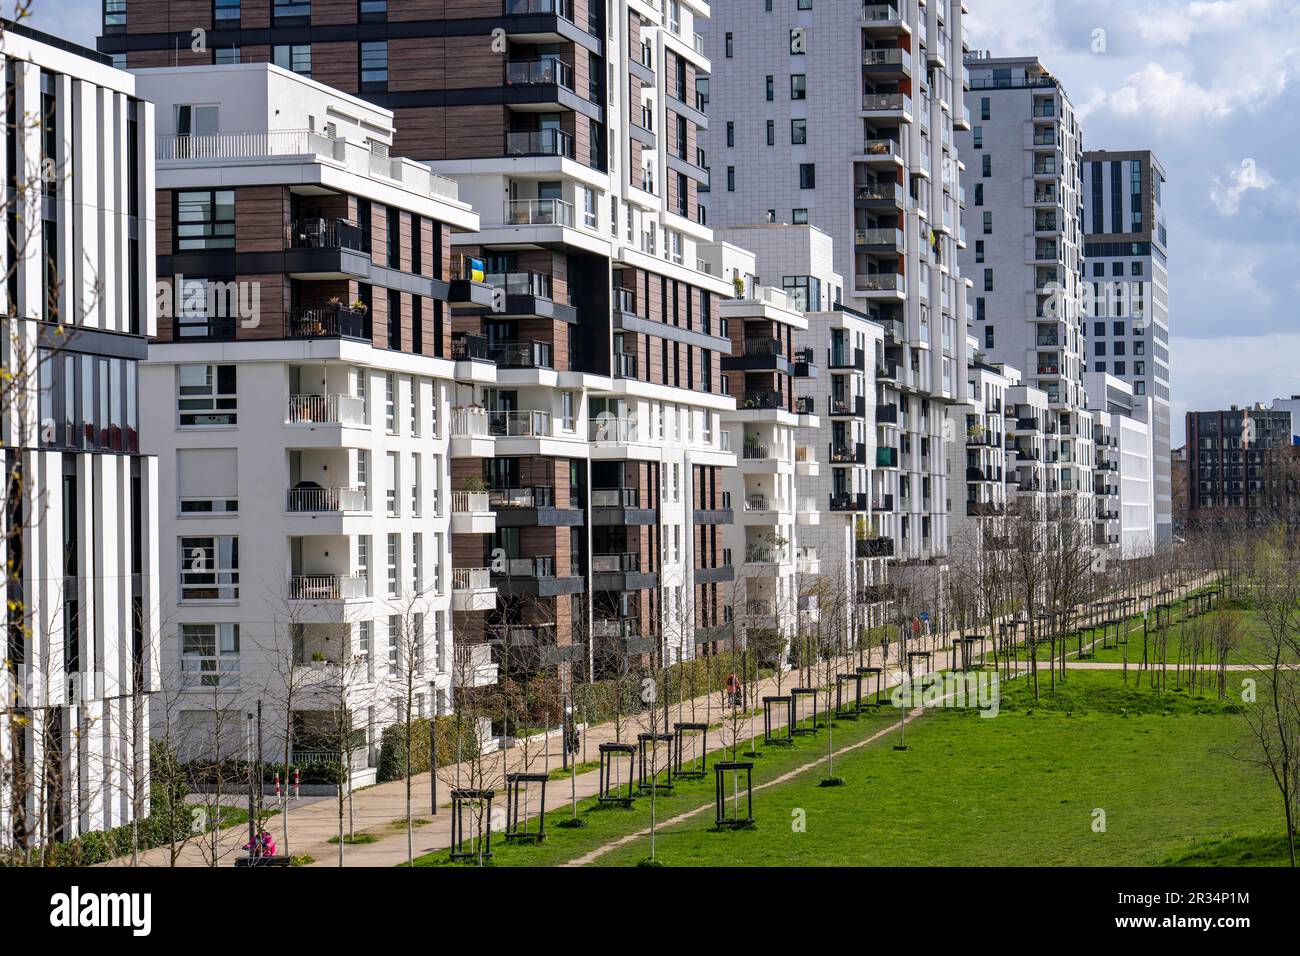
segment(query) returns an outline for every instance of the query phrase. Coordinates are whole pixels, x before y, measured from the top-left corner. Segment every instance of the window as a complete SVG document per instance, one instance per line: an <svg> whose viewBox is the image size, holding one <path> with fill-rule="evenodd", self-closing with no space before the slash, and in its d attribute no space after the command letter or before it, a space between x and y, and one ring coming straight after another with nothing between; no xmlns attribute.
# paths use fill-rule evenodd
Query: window
<svg viewBox="0 0 1300 956"><path fill-rule="evenodd" d="M176 195L176 226L175 245L176 251L235 249L235 203L233 190L203 190L199 191L179 191Z"/></svg>
<svg viewBox="0 0 1300 956"><path fill-rule="evenodd" d="M214 20L216 24L223 25L238 21L241 15L240 6L240 0L214 0Z"/></svg>
<svg viewBox="0 0 1300 956"><path fill-rule="evenodd" d="M112 27L125 27L127 22L127 0L104 0L103 9L103 24L105 28Z"/></svg>
<svg viewBox="0 0 1300 956"><path fill-rule="evenodd" d="M387 11L387 0L360 0L359 11L363 18L380 18L386 15Z"/></svg>
<svg viewBox="0 0 1300 956"><path fill-rule="evenodd" d="M792 210L792 223L798 225L803 225L808 223L808 212L807 208L796 208Z"/></svg>
<svg viewBox="0 0 1300 956"><path fill-rule="evenodd" d="M1133 373L1136 376L1141 376L1145 375L1145 362L1139 362L1135 361Z"/></svg>
<svg viewBox="0 0 1300 956"><path fill-rule="evenodd" d="M397 434L396 399L396 381L394 373L388 371L385 375L385 426L388 434Z"/></svg>
<svg viewBox="0 0 1300 956"><path fill-rule="evenodd" d="M360 81L363 89L381 87L386 87L388 78L388 46L387 41L370 41L360 43Z"/></svg>
<svg viewBox="0 0 1300 956"><path fill-rule="evenodd" d="M991 325L985 328L985 348L990 349L994 348L994 327Z"/></svg>
<svg viewBox="0 0 1300 956"><path fill-rule="evenodd" d="M182 516L238 513L237 448L205 449L185 449L177 449L178 510Z"/></svg>
<svg viewBox="0 0 1300 956"><path fill-rule="evenodd" d="M791 143L795 145L802 145L807 143L807 119L791 119Z"/></svg>
<svg viewBox="0 0 1300 956"><path fill-rule="evenodd" d="M272 61L276 66L307 77L311 77L311 48L309 44L280 44L272 47Z"/></svg>
<svg viewBox="0 0 1300 956"><path fill-rule="evenodd" d="M766 100L770 102L774 100L774 79L773 75L767 75L765 79L766 87Z"/></svg>
<svg viewBox="0 0 1300 956"><path fill-rule="evenodd" d="M982 177L987 178L991 177L991 155L985 154L981 157L982 163Z"/></svg>
<svg viewBox="0 0 1300 956"><path fill-rule="evenodd" d="M411 453L411 478L410 489L411 511L412 516L419 516L421 512L421 499L422 461L419 453Z"/></svg>
<svg viewBox="0 0 1300 956"><path fill-rule="evenodd" d="M311 7L309 0L273 0L273 18L278 19L305 17L310 17Z"/></svg>
<svg viewBox="0 0 1300 956"><path fill-rule="evenodd" d="M232 536L182 537L179 542L180 588L182 600L235 600L239 598L239 562L238 537Z"/></svg>
<svg viewBox="0 0 1300 956"><path fill-rule="evenodd" d="M562 428L566 431L573 432L576 428L575 393L570 391L565 391L561 393L562 405Z"/></svg>
<svg viewBox="0 0 1300 956"><path fill-rule="evenodd" d="M395 517L399 515L399 497L398 490L399 486L400 468L399 452L391 451L387 453L388 477L385 489L386 495L386 512L389 517Z"/></svg>
<svg viewBox="0 0 1300 956"><path fill-rule="evenodd" d="M725 58L732 58L734 53L733 39L733 35L731 32L727 32L724 37L725 49Z"/></svg>
<svg viewBox="0 0 1300 956"><path fill-rule="evenodd" d="M799 183L801 189L814 189L816 185L816 179L815 164L800 164L799 169Z"/></svg>
<svg viewBox="0 0 1300 956"><path fill-rule="evenodd" d="M793 74L790 79L791 100L805 100L807 91L806 84L806 75L802 74Z"/></svg>
<svg viewBox="0 0 1300 956"><path fill-rule="evenodd" d="M232 426L237 424L236 365L180 365L178 369L178 402L179 426L184 427Z"/></svg>
<svg viewBox="0 0 1300 956"><path fill-rule="evenodd" d="M983 127L978 125L973 128L973 148L978 150L983 148Z"/></svg>
<svg viewBox="0 0 1300 956"><path fill-rule="evenodd" d="M726 172L726 187L728 192L734 192L736 183L735 170L735 166L728 166Z"/></svg>
<svg viewBox="0 0 1300 956"><path fill-rule="evenodd" d="M991 118L991 98L987 97L982 97L980 101L980 115L982 121L989 121Z"/></svg>
<svg viewBox="0 0 1300 956"><path fill-rule="evenodd" d="M1106 362L1098 362L1094 364L1094 372L1105 373L1106 371Z"/></svg>
<svg viewBox="0 0 1300 956"><path fill-rule="evenodd" d="M1094 342L1094 354L1097 356L1105 356L1107 353L1106 343L1103 341Z"/></svg>
<svg viewBox="0 0 1300 956"><path fill-rule="evenodd" d="M726 125L726 143L727 147L734 147L735 143L735 123L729 120Z"/></svg>
<svg viewBox="0 0 1300 956"><path fill-rule="evenodd" d="M412 571L413 593L419 596L423 591L423 534L415 531L412 535Z"/></svg>
<svg viewBox="0 0 1300 956"><path fill-rule="evenodd" d="M976 183L974 190L974 204L977 206L984 206L984 189L982 183Z"/></svg>
<svg viewBox="0 0 1300 956"><path fill-rule="evenodd" d="M988 235L992 234L992 212L988 211L983 212L982 226L983 234Z"/></svg>
<svg viewBox="0 0 1300 956"><path fill-rule="evenodd" d="M993 291L994 287L993 270L986 268L983 275L984 285L984 292Z"/></svg>
<svg viewBox="0 0 1300 956"><path fill-rule="evenodd" d="M400 533L390 533L387 537L387 587L389 596L398 596L400 592Z"/></svg>
<svg viewBox="0 0 1300 956"><path fill-rule="evenodd" d="M237 64L241 62L241 56L240 47L238 45L216 49L213 53L213 61L215 65Z"/></svg>
<svg viewBox="0 0 1300 956"><path fill-rule="evenodd" d="M769 147L774 146L775 138L775 131L774 133L775 124L774 120L768 120L766 123L766 143Z"/></svg>
<svg viewBox="0 0 1300 956"><path fill-rule="evenodd" d="M237 687L239 683L239 664L240 640L239 625L235 623L215 624L180 624L180 630L182 687Z"/></svg>
<svg viewBox="0 0 1300 956"><path fill-rule="evenodd" d="M976 263L983 263L985 260L985 245L983 240L977 240L975 246L975 259Z"/></svg>

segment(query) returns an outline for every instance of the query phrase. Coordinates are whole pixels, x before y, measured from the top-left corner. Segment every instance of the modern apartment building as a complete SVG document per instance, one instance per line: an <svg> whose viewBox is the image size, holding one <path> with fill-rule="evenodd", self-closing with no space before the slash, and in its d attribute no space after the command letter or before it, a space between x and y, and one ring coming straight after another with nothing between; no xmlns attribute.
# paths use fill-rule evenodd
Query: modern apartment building
<svg viewBox="0 0 1300 956"><path fill-rule="evenodd" d="M1035 475L1020 474L1019 486L1088 498L1092 492L1093 429L1083 382L1086 362L1081 287L1083 235L1079 218L1082 145L1080 128L1069 100L1059 81L1035 58L971 58L965 60L971 79L966 103L972 114L972 129L957 136L962 154L972 158L962 178L975 218L972 240L961 254L961 269L974 281L974 335L986 360L1023 369L1022 387L1045 394L1048 406L1041 430L1032 429L1036 458L1017 461L1035 469ZM1088 515L1092 505L1080 499L1079 514Z"/></svg>
<svg viewBox="0 0 1300 956"><path fill-rule="evenodd" d="M968 402L949 407L952 439L946 446L949 470L956 485L956 476L965 474L965 504L954 501L951 521L954 552L979 552L991 546L991 537L997 536L1001 517L1005 515L1009 488L1016 490L1017 466L1014 461L1008 466L1005 436L1009 426L1015 431L1016 422L1008 422L1006 414L1008 392L1020 386L1021 376L1019 370L1009 366L986 363L973 340L969 343L972 358L968 372Z"/></svg>
<svg viewBox="0 0 1300 956"><path fill-rule="evenodd" d="M953 129L966 128L961 0L899 3L793 3L717 5L704 42L716 70L706 83L710 124L704 141L712 179L705 200L715 228L768 223L816 226L834 241L834 271L844 277L843 303L884 331L878 356L874 339L844 340L849 366L839 372L864 371L859 354L880 373L850 399L879 392L879 405L897 410L879 450L898 454L871 478L892 502L894 560L898 564L927 565L947 549L949 481L942 447L947 405L966 400L967 285L957 264L963 242L961 173L963 156L956 148ZM861 428L876 433L877 421L863 417ZM866 484L844 492L868 495Z"/></svg>
<svg viewBox="0 0 1300 956"><path fill-rule="evenodd" d="M722 333L716 303L733 290L721 277L700 271L696 246L712 240L697 197L708 177L698 155L698 133L707 125L695 83L709 68L696 32L710 8L701 2L591 4L582 0L485 0L355 4L265 1L219 5L188 24L189 5L177 2L107 21L100 48L125 55L130 66L169 62L182 35L204 27L210 59L268 58L394 112L397 132L391 148L458 180L460 197L479 213L480 229L450 240L493 293L486 302L449 303L456 388L452 409L452 493L487 494L495 530L453 531L454 567L477 581L486 569L497 602L476 602L456 617L457 638L494 640L498 664L527 666L586 662L585 672L618 668L634 655L670 644L669 658L688 656L725 635L720 574L723 471L736 457L720 447L719 413L735 406L722 381L721 361L732 345Z"/></svg>
<svg viewBox="0 0 1300 956"><path fill-rule="evenodd" d="M907 419L907 398L896 394L892 379L876 379L885 368L885 328L841 304L843 279L834 269L834 243L828 234L812 226L758 224L718 230L719 237L753 251L756 271L768 287L767 300L780 301L803 319L791 324L795 376L794 482L799 515L816 510L822 512L815 523L808 517L795 529L801 564L810 569L816 561L817 574L853 599L840 604L863 625L879 623L885 612L887 565L896 555L895 541L910 545L912 536L921 530L894 501L907 498L911 486L901 467L900 446Z"/></svg>
<svg viewBox="0 0 1300 956"><path fill-rule="evenodd" d="M453 574L452 527L477 521L472 503L451 494L451 407L456 393L451 308L491 294L455 272L451 236L478 227L478 218L457 195L456 184L391 153L392 113L271 64L139 69L137 86L157 107L157 242L162 312L141 380L146 445L159 459L166 631L160 663L175 700L169 726L183 749L214 750L231 713L243 714L256 698L270 703L265 743L278 751L288 723L297 760L338 748L336 715L343 694L358 741L350 759L361 776L374 764L379 732L402 715L411 678L418 689L414 709L425 714L449 708L456 678L472 684L493 678L489 660L473 673L454 668L452 610L490 590L490 581Z"/></svg>
<svg viewBox="0 0 1300 956"><path fill-rule="evenodd" d="M1268 408L1259 403L1247 409L1235 406L1223 411L1188 411L1186 419L1186 450L1188 523L1222 520L1264 522L1295 509L1296 467L1295 447L1291 443L1293 425L1290 410Z"/></svg>
<svg viewBox="0 0 1300 956"><path fill-rule="evenodd" d="M158 575L158 463L140 448L142 408L136 372L154 328L153 107L138 96L134 78L113 68L105 56L15 24L4 24L4 120L0 158L9 188L4 208L8 239L0 253L4 275L0 436L7 485L1 546L6 574L1 584L8 622L0 678L0 851L35 846L125 824L148 813L148 720L157 681Z"/></svg>
<svg viewBox="0 0 1300 956"><path fill-rule="evenodd" d="M1157 454L1155 436L1157 425L1153 396L1137 394L1132 385L1106 373L1090 372L1084 378L1093 416L1094 438L1094 489L1095 545L1107 548L1114 557L1129 559L1151 554L1157 539L1156 474Z"/></svg>
<svg viewBox="0 0 1300 956"><path fill-rule="evenodd" d="M1170 456L1170 384L1167 234L1163 202L1166 173L1161 163L1150 150L1083 152L1084 279L1090 355L1084 357L1090 372L1109 374L1130 384L1136 396L1150 395L1154 403L1156 510L1156 545L1168 545L1172 539L1172 496Z"/></svg>

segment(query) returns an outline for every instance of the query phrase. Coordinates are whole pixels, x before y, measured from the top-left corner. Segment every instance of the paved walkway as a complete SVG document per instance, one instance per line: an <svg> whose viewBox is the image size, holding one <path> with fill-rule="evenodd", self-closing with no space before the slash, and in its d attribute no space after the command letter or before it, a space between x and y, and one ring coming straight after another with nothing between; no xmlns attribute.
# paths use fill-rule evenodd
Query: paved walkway
<svg viewBox="0 0 1300 956"><path fill-rule="evenodd" d="M395 866L408 860L405 821L405 781L397 780L356 791L344 805L344 831L374 834L376 843L344 845L341 861L338 845L328 842L339 833L338 802L335 798L302 801L268 822L282 854L308 855L320 866ZM415 857L445 849L451 844L450 815L447 807L457 768L445 768L438 774L438 814L432 814L430 776L424 773L411 780L412 817L429 822L414 829L411 849ZM670 721L722 723L708 734L711 754L731 746L731 717L725 720L719 692L671 706ZM562 766L559 734L540 744L513 748L494 758L493 776L498 781L503 777L502 760L506 772L547 772ZM761 698L801 686L798 670L760 681L757 688L746 688L749 701L757 703L758 713L746 717L738 731L742 742L762 733ZM591 770L548 783L548 805L553 808L595 795L599 786L598 772ZM614 722L589 727L583 734L579 761L596 760L599 744L616 740ZM221 832L217 854L219 865L233 865L247 838L247 827L234 827ZM948 642L933 635L909 641L910 647L932 651L932 670L945 669L948 661ZM192 841L179 853L178 866L211 866L213 854L209 841L205 848ZM902 677L896 658L897 645L892 642L882 687L894 687ZM634 741L636 733L651 730L644 715L622 721L621 739ZM169 866L169 851L164 847L141 853L140 866ZM801 695L795 720L811 715L814 702ZM864 666L882 666L878 647L861 659ZM857 653L840 663L839 670L851 670L861 662ZM984 658L993 648L987 639L977 646L977 657ZM827 692L823 689L815 706L824 711ZM462 779L470 779L471 767L461 766ZM129 857L107 865L130 865ZM782 713L775 722L779 728L786 724ZM662 711L658 711L658 729L662 728ZM1072 662L1070 666L1080 667L1088 662Z"/></svg>

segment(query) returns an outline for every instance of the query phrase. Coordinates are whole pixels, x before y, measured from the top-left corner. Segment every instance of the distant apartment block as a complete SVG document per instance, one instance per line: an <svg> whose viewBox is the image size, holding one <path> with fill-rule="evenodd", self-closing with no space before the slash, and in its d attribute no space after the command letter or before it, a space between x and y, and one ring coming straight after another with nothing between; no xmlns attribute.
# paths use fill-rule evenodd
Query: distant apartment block
<svg viewBox="0 0 1300 956"><path fill-rule="evenodd" d="M1206 521L1267 521L1283 510L1293 509L1298 489L1295 451L1291 441L1293 424L1290 411L1257 404L1249 408L1234 406L1224 411L1188 411L1186 421L1186 449L1188 524Z"/></svg>

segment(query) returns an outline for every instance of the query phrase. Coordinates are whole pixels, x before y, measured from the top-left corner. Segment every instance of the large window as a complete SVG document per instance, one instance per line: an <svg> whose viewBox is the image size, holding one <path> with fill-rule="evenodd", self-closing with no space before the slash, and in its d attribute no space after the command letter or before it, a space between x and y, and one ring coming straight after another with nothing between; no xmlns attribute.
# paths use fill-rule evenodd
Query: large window
<svg viewBox="0 0 1300 956"><path fill-rule="evenodd" d="M215 624L181 624L180 629L182 686L186 688L199 687L239 687L240 631L237 623Z"/></svg>
<svg viewBox="0 0 1300 956"><path fill-rule="evenodd" d="M311 13L311 5L309 0L273 0L272 10L274 19L281 20L291 18L309 18Z"/></svg>
<svg viewBox="0 0 1300 956"><path fill-rule="evenodd" d="M239 20L241 15L240 0L214 0L213 18L215 23L219 25L226 25Z"/></svg>
<svg viewBox="0 0 1300 956"><path fill-rule="evenodd" d="M176 224L175 251L235 249L235 203L233 190L178 191L176 201Z"/></svg>
<svg viewBox="0 0 1300 956"><path fill-rule="evenodd" d="M806 99L806 75L802 74L793 74L790 79L791 97L792 100L802 100Z"/></svg>
<svg viewBox="0 0 1300 956"><path fill-rule="evenodd" d="M103 24L105 28L114 27L125 27L127 22L127 0L104 0L103 7Z"/></svg>
<svg viewBox="0 0 1300 956"><path fill-rule="evenodd" d="M311 77L311 48L309 44L281 44L272 47L272 62L282 68L307 77Z"/></svg>
<svg viewBox="0 0 1300 956"><path fill-rule="evenodd" d="M181 537L179 544L180 580L181 599L197 601L212 600L234 600L239 598L239 559L238 536L209 536L205 537Z"/></svg>
<svg viewBox="0 0 1300 956"><path fill-rule="evenodd" d="M360 79L363 89L379 87L386 87L388 79L388 41L371 41L360 43Z"/></svg>
<svg viewBox="0 0 1300 956"><path fill-rule="evenodd" d="M178 401L179 423L180 427L231 426L237 424L236 366L231 365L180 365L178 369Z"/></svg>

